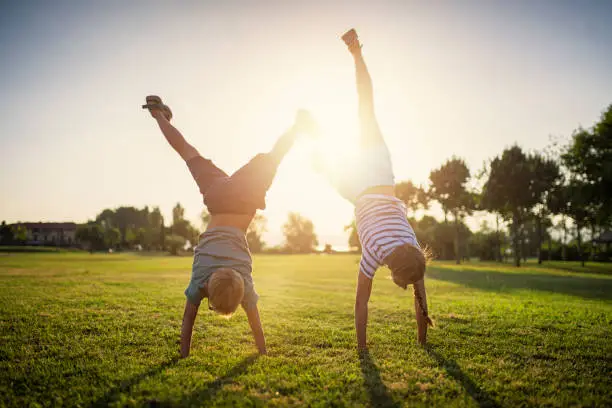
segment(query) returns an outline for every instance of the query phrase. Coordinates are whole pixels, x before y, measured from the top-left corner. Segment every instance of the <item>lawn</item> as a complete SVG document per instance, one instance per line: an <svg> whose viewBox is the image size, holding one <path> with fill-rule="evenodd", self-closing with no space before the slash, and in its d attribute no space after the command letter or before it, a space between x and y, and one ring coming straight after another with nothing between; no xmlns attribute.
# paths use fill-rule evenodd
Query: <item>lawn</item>
<svg viewBox="0 0 612 408"><path fill-rule="evenodd" d="M33 254L2 254L0 261L0 406L261 406L265 405L352 406L612 406L612 267L601 264L581 268L574 264L558 263L542 267L532 264L517 269L508 265L433 263L428 273L429 308L437 326L430 331L428 348L417 347L411 294L395 287L384 270L377 272L371 301L369 335L370 355L359 357L354 349L353 302L358 257L352 255L256 256L254 276L270 355L257 357L243 311L227 321L203 309L196 323L192 354L188 359L178 360L178 336L191 261L188 257L152 257L126 254L96 255L69 253Z"/></svg>

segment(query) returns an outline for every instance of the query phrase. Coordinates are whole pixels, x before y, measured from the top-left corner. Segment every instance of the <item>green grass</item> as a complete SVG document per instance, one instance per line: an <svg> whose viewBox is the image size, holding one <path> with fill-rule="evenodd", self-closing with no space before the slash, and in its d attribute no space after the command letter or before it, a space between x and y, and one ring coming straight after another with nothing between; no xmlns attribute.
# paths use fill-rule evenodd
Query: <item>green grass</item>
<svg viewBox="0 0 612 408"><path fill-rule="evenodd" d="M411 294L394 286L385 270L378 271L371 300L369 333L370 355L359 358L354 349L353 302L358 256L255 256L255 278L270 355L257 358L243 311L227 321L203 309L196 323L192 354L187 360L177 360L179 329L191 260L185 258L59 253L55 254L0 254L0 406L233 406L292 405L327 406L612 406L612 273L610 265L592 265L583 270L577 264L557 263L540 267L531 263L517 270L509 265L433 263L428 276L429 305L437 327L430 331L428 348L417 347Z"/></svg>
<svg viewBox="0 0 612 408"><path fill-rule="evenodd" d="M72 252L85 253L82 250L74 248L53 247L45 246L0 246L0 252L15 253L47 253L68 252Z"/></svg>

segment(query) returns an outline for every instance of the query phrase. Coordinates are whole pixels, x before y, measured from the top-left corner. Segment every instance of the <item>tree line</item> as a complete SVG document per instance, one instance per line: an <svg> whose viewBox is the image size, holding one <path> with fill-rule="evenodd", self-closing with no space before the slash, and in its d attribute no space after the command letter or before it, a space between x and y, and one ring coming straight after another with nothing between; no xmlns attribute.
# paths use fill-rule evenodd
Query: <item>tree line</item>
<svg viewBox="0 0 612 408"><path fill-rule="evenodd" d="M598 122L589 129L580 128L574 131L567 144L554 143L542 152L526 152L517 145L511 146L489 161L475 178L481 188L470 189L471 174L463 159L453 157L430 173L428 187L416 186L409 181L397 184L396 193L412 212L422 208L427 209L431 202L439 202L444 214L444 225L433 229L437 221L425 217L419 221L413 220L418 236L440 256L446 258L451 251L457 263L470 254L470 248L482 258L501 260L506 253L512 253L515 265L520 266L521 258L536 255L539 263L553 257L553 240L551 235L554 219L564 235L558 242L562 259L574 258L584 262L588 256L595 257L594 246L584 247L585 230L592 240L612 226L612 104L602 114ZM495 215L496 226L494 231L485 223L475 235L464 225L465 218L477 211ZM454 230L454 238L450 246L448 240L450 224ZM574 241L571 247L567 245L567 233L573 234ZM602 258L610 256L608 244L605 252L601 254ZM570 248L573 248L574 256L570 257Z"/></svg>
<svg viewBox="0 0 612 408"><path fill-rule="evenodd" d="M566 143L555 142L542 151L527 152L517 145L510 146L491 159L475 175L462 159L454 156L430 172L428 185L416 185L410 181L398 182L395 193L407 206L411 223L422 244L428 246L437 258L461 260L476 256L481 259L502 261L511 255L517 267L528 257L537 257L539 262L548 259L579 260L583 262L588 258L606 260L611 256L609 246L597 254L592 245L585 245L585 235L592 239L612 227L612 104L590 129L577 128ZM201 230L184 218L184 209L178 202L172 211L172 220L165 220L158 207L148 208L122 207L104 210L93 219L78 227L75 237L91 251L113 248L124 249L167 250L174 254L197 244ZM319 244L312 221L296 213L289 213L287 221L281 228L286 240L281 247L266 248L262 237L266 229L266 218L257 213L245 236L253 252L307 253L314 251ZM5 244L25 239L25 233L20 225L10 226L3 222L0 228L0 242ZM483 222L475 233L466 226L466 218L476 213L493 215L494 225ZM427 214L417 220L414 215L420 210L426 213L434 202L440 204L444 217L442 222ZM355 222L345 227L349 234L349 247L360 251ZM205 229L211 216L204 210L201 214L201 227ZM331 246L326 244L326 252L331 251ZM554 230L559 238L553 239Z"/></svg>
<svg viewBox="0 0 612 408"><path fill-rule="evenodd" d="M178 202L172 211L172 222L167 225L158 207L149 210L148 206L140 210L133 207L120 207L114 210L106 209L99 214L95 219L77 228L77 238L88 246L91 251L109 248L124 249L130 249L139 248L151 251L165 250L177 255L181 249L192 249L198 242L201 231L205 230L210 220L210 215L205 209L200 213L201 230L184 217L184 208ZM290 213L287 222L283 227L286 243L284 247L276 248L277 252L300 253L312 252L318 244L313 223L297 213ZM266 218L260 214L256 214L246 233L246 238L251 252L258 253L265 249L265 243L262 237L266 230Z"/></svg>

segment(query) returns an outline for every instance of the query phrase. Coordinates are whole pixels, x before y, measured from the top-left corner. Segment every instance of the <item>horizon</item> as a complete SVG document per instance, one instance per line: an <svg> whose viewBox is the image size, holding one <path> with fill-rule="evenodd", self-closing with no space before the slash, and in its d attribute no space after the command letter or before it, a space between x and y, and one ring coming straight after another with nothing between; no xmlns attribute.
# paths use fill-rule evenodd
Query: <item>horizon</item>
<svg viewBox="0 0 612 408"><path fill-rule="evenodd" d="M527 151L541 150L550 144L549 137L569 137L578 126L589 128L612 101L612 55L607 52L612 34L612 4L603 1L571 2L443 2L439 3L399 2L335 4L241 3L192 3L185 7L159 2L76 4L60 1L52 5L42 2L0 5L0 54L8 63L0 79L0 139L2 143L0 219L12 222L62 221L87 222L106 208L158 206L167 219L177 201L186 208L186 217L198 227L203 200L185 165L164 140L152 119L140 107L147 94L159 94L174 112L173 122L189 141L226 171L234 171L256 154L267 149L291 122L298 107L313 111L335 153L349 150L356 131L356 98L352 60L338 36L353 25L358 30L374 84L378 118L393 158L396 180L426 185L429 173L454 155L465 159L473 177L487 161L515 143ZM268 230L263 240L277 246L288 212L298 212L312 220L322 245L346 246L348 236L342 229L353 219L353 208L309 167L307 142L299 142L280 167L267 199ZM472 217L467 224L474 229L484 217ZM426 212L440 219L439 207Z"/></svg>

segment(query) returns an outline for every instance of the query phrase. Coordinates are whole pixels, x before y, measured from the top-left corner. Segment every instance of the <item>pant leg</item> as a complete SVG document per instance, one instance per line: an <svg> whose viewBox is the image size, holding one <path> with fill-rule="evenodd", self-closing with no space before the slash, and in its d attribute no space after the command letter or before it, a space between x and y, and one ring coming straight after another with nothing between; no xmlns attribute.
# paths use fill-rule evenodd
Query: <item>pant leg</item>
<svg viewBox="0 0 612 408"><path fill-rule="evenodd" d="M235 172L231 177L232 180L236 182L244 185L248 184L250 189L265 193L270 187L274 179L279 163L277 159L269 153L263 153L257 155L246 164Z"/></svg>
<svg viewBox="0 0 612 408"><path fill-rule="evenodd" d="M265 200L266 194L274 179L279 164L288 152L295 141L296 133L292 131L288 131L279 138L270 152L257 155L241 168L221 182L216 182L209 190L205 197L205 203L211 213L254 214L257 209L265 209L266 205Z"/></svg>
<svg viewBox="0 0 612 408"><path fill-rule="evenodd" d="M246 204L252 205L255 209L265 209L265 196L273 181L279 164L280 163L277 157L270 153L258 154L245 165L234 173L230 178L232 186L236 189L240 191L240 201Z"/></svg>
<svg viewBox="0 0 612 408"><path fill-rule="evenodd" d="M196 156L186 162L188 167L202 194L205 195L211 185L220 179L225 179L229 177L226 173L215 165L214 165L212 161L201 156Z"/></svg>

